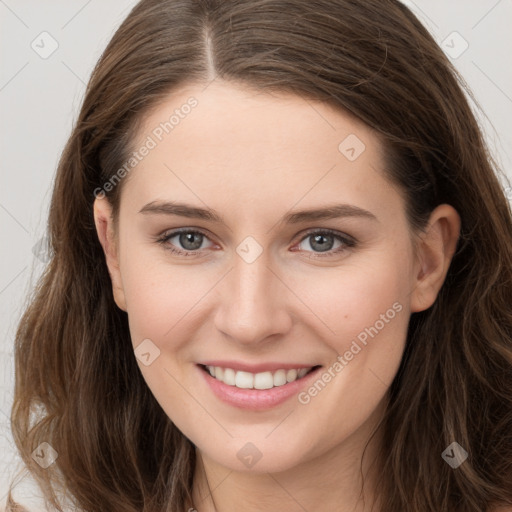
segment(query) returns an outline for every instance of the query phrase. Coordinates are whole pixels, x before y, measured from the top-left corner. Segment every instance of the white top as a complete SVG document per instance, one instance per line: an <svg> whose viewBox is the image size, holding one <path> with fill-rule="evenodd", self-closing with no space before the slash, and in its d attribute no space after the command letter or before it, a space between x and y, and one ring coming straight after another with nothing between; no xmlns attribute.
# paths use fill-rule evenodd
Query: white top
<svg viewBox="0 0 512 512"><path fill-rule="evenodd" d="M28 472L25 474L12 483L12 496L16 503L23 506L27 511L31 512L44 511L46 508L42 492L36 482ZM8 487L4 487L1 492L0 512L6 511Z"/></svg>
<svg viewBox="0 0 512 512"><path fill-rule="evenodd" d="M7 505L7 496L9 488L9 484L12 484L12 498L17 504L23 506L27 512L42 512L50 510L46 506L42 491L38 486L37 482L23 465L19 465L11 471L11 479L7 486L0 487L0 512L5 512ZM64 508L67 512L75 511L74 507ZM69 505L66 501L63 505L65 507ZM22 473L18 472L23 469Z"/></svg>

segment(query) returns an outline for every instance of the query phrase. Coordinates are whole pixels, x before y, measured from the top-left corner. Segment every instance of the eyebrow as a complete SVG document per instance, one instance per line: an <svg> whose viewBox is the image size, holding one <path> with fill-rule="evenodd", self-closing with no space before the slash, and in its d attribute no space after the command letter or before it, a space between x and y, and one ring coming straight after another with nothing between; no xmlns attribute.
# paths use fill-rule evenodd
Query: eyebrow
<svg viewBox="0 0 512 512"><path fill-rule="evenodd" d="M372 213L355 205L343 204L337 204L321 208L308 209L287 213L280 222L288 224L296 224L311 221L325 220L346 217L354 217L365 218L374 221L378 221L377 217ZM224 220L215 210L208 208L202 208L190 205L184 203L163 201L152 201L144 206L139 212L143 214L151 214L174 215L204 220L226 224Z"/></svg>

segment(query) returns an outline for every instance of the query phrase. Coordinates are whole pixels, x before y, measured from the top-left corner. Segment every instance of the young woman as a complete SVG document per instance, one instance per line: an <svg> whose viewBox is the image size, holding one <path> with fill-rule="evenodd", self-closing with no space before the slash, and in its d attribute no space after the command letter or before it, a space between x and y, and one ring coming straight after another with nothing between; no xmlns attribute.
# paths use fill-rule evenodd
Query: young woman
<svg viewBox="0 0 512 512"><path fill-rule="evenodd" d="M48 509L122 512L263 510L365 512L494 512L512 509L512 214L455 70L426 30L406 7L394 0L142 0L113 37L92 75L78 120L60 161L50 210L51 261L20 324L16 341L16 382L12 421L14 438L25 463L46 497Z"/></svg>

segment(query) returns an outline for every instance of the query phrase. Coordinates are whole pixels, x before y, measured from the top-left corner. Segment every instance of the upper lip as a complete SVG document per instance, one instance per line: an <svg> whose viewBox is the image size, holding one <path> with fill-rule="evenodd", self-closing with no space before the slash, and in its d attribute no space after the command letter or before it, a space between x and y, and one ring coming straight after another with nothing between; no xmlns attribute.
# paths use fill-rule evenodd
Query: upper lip
<svg viewBox="0 0 512 512"><path fill-rule="evenodd" d="M268 371L272 372L281 369L287 370L291 369L312 368L319 365L312 364L292 363L287 363L271 362L255 364L234 361L218 360L210 360L197 363L204 366L209 366L225 368L229 368L238 371L243 371L256 374Z"/></svg>

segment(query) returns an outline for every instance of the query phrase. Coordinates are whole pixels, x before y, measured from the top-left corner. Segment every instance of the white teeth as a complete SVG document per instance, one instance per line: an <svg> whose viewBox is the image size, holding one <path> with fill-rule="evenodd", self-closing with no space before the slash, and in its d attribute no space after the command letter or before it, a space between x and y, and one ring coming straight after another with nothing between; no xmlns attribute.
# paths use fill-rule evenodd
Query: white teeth
<svg viewBox="0 0 512 512"><path fill-rule="evenodd" d="M228 385L244 389L256 389L263 390L281 386L294 381L303 377L311 370L311 368L291 369L288 370L280 369L274 372L267 371L254 374L249 372L239 371L229 368L206 366L207 369L211 376Z"/></svg>
<svg viewBox="0 0 512 512"><path fill-rule="evenodd" d="M269 389L274 386L272 372L266 372L258 373L254 375L254 388L262 390L263 389Z"/></svg>
<svg viewBox="0 0 512 512"><path fill-rule="evenodd" d="M310 369L304 368L302 368L298 370L298 378L300 378L304 377L309 370Z"/></svg>
<svg viewBox="0 0 512 512"><path fill-rule="evenodd" d="M254 380L254 376L252 373L241 371L237 371L239 372L236 372L235 382L235 386L240 388L247 389L253 388Z"/></svg>
<svg viewBox="0 0 512 512"><path fill-rule="evenodd" d="M273 378L273 385L276 386L281 386L287 383L286 374L285 370L278 370L274 373Z"/></svg>
<svg viewBox="0 0 512 512"><path fill-rule="evenodd" d="M223 382L229 385L234 386L235 386L236 380L236 372L232 369L227 367L224 371L224 375Z"/></svg>
<svg viewBox="0 0 512 512"><path fill-rule="evenodd" d="M297 379L297 370L293 369L289 369L286 374L286 378L287 382L292 382Z"/></svg>

